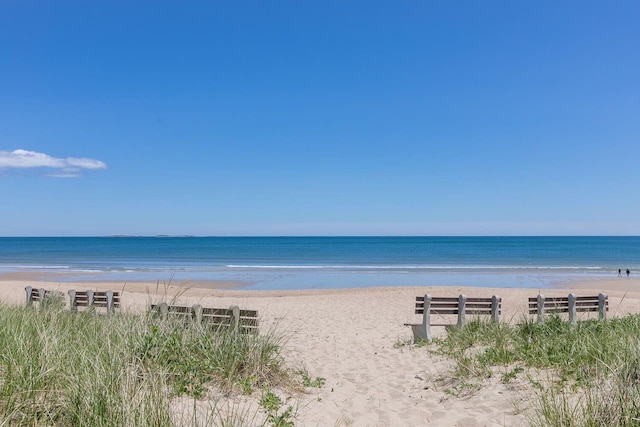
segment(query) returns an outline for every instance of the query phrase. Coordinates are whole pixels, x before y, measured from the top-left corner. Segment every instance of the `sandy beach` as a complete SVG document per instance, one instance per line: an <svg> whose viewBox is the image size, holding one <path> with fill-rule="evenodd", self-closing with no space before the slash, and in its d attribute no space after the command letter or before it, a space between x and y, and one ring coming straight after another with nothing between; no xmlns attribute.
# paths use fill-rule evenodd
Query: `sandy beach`
<svg viewBox="0 0 640 427"><path fill-rule="evenodd" d="M524 379L503 384L497 375L483 383L481 390L468 394L453 395L447 391L456 386L446 382L450 362L429 352L427 348L410 345L412 332L402 324L420 322L420 316L414 314L415 296L429 293L435 296L485 296L500 295L503 302L501 320L514 322L525 316L527 299L540 293L550 296L565 296L571 291L579 295L608 294L610 306L609 316L617 316L640 311L640 279L626 277L596 282L572 283L570 288L561 285L553 289L482 288L464 287L400 287L299 291L246 291L214 288L234 286L228 283L189 283L165 285L154 283L99 283L71 284L37 280L41 277L3 277L0 283L0 299L6 303L24 305L26 285L66 291L70 289L110 289L122 291L122 310L143 311L151 301L176 298L179 303L219 307L237 305L243 308L259 310L261 331L275 328L286 337L284 345L286 358L292 369L305 369L312 378L321 377L326 380L323 388L309 388L307 393L287 395L289 404L294 406L296 426L352 425L357 426L527 426L527 411L532 393ZM258 409L253 399L238 398L229 404ZM443 327L433 329L437 337L446 333Z"/></svg>

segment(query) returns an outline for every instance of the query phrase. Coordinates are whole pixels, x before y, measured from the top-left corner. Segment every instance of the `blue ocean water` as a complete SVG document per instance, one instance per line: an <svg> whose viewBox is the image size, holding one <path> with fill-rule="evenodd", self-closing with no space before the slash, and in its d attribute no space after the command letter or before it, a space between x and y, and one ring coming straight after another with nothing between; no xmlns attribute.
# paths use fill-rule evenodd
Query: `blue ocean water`
<svg viewBox="0 0 640 427"><path fill-rule="evenodd" d="M598 279L616 276L618 268L640 272L640 237L38 237L22 238L0 237L0 272L36 271L42 273L66 273L58 281L108 280L125 281L141 280L181 282L191 280L219 280L244 282L247 289L295 289L394 286L546 287L557 282Z"/></svg>

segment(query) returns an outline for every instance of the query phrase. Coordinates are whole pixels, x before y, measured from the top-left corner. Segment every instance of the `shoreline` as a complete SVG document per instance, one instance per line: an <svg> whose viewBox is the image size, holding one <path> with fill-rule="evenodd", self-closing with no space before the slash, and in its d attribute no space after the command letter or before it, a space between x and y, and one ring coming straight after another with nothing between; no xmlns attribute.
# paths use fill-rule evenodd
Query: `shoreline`
<svg viewBox="0 0 640 427"><path fill-rule="evenodd" d="M153 282L145 280L130 280L126 281L111 279L102 280L93 278L82 280L80 279L72 281L59 280L83 275L80 273L59 273L26 271L24 272L10 272L0 273L0 283L11 281L30 281L38 283L58 283L62 285L77 286L85 286L82 284L95 284L99 286L109 283L110 284L123 286L129 283L150 284L164 286L180 286L186 282L191 286L206 289L231 289L249 286L249 283L240 281L220 280L197 280L175 281L159 281ZM94 273L85 273L88 275L94 276Z"/></svg>
<svg viewBox="0 0 640 427"><path fill-rule="evenodd" d="M236 290L240 292L260 293L267 292L278 292L289 293L365 289L406 288L467 288L490 289L592 289L631 291L640 290L640 277L635 276L627 277L606 277L579 278L572 280L552 280L548 282L548 286L519 286L451 285L429 285L390 285L322 287L291 289L251 289L252 283L248 281L212 279L160 280L151 281L142 279L136 280L104 279L96 279L94 273L85 273L89 278L82 280L83 273L63 273L32 271L23 271L21 272L8 272L0 273L0 283L11 282L31 282L49 284L57 284L64 287L90 288L92 286L96 286L102 289L107 283L116 288L144 285L148 287L191 288L215 290ZM71 281L64 280L72 277L78 279Z"/></svg>

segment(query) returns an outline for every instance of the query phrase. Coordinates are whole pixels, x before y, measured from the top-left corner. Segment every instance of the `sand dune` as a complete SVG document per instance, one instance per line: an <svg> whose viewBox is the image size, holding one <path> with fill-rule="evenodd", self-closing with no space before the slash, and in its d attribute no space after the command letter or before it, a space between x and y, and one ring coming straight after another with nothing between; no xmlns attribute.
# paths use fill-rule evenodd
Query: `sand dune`
<svg viewBox="0 0 640 427"><path fill-rule="evenodd" d="M412 337L410 329L402 325L406 322L418 322L421 318L413 313L414 297L428 293L440 296L456 296L461 293L471 296L490 296L496 294L503 298L503 321L516 321L525 316L527 298L538 294L566 296L570 290L561 286L553 289L510 289L429 287L296 291L238 291L208 287L173 286L157 288L155 283L118 283L64 284L52 282L1 281L0 298L7 303L24 304L24 285L62 290L91 288L123 290L123 310L144 310L149 301L177 297L181 303L190 304L198 302L207 306L225 307L234 304L259 311L262 330L275 327L286 336L286 357L292 368L305 368L311 376L326 378L324 386L293 397L289 402L296 407L296 425L305 426L351 425L356 426L526 426L526 412L531 394L526 382L517 380L504 385L496 376L483 384L481 390L465 390L464 386L443 382L450 367L447 360L429 353L426 348L408 345ZM604 282L572 283L572 291L583 295L604 292L609 295L611 317L640 311L640 280L621 278ZM446 333L443 328L435 328L435 335ZM255 402L245 403L256 407Z"/></svg>

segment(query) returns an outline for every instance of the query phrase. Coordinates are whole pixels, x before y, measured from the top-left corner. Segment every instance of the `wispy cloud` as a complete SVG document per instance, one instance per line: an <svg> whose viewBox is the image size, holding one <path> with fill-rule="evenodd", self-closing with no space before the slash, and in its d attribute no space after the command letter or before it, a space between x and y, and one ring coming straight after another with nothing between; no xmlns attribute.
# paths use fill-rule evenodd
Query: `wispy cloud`
<svg viewBox="0 0 640 427"><path fill-rule="evenodd" d="M51 168L58 170L53 173L48 174L46 176L64 178L72 178L81 176L82 170L87 170L106 169L107 165L103 162L98 160L87 158L75 158L71 157L63 158L57 158L43 153L21 149L18 149L10 152L6 151L0 151L0 170L9 169Z"/></svg>

